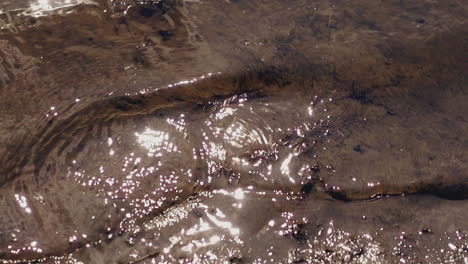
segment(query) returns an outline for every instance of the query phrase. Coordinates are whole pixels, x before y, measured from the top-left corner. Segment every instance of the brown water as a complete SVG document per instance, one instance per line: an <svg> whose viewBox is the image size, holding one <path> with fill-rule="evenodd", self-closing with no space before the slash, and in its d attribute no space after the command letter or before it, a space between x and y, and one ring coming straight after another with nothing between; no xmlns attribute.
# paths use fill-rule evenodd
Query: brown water
<svg viewBox="0 0 468 264"><path fill-rule="evenodd" d="M419 263L468 263L468 21L468 2L459 0L423 1L236 0L164 1L0 0L0 263Z"/></svg>

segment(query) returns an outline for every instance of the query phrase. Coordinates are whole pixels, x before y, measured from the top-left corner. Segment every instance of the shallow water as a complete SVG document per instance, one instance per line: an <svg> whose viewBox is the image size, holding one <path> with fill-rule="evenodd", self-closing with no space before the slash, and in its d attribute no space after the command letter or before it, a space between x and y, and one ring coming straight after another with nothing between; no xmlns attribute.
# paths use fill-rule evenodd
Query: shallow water
<svg viewBox="0 0 468 264"><path fill-rule="evenodd" d="M468 4L457 0L442 1L287 1L90 1L2 1L0 9L0 263L468 263L468 153L467 26Z"/></svg>

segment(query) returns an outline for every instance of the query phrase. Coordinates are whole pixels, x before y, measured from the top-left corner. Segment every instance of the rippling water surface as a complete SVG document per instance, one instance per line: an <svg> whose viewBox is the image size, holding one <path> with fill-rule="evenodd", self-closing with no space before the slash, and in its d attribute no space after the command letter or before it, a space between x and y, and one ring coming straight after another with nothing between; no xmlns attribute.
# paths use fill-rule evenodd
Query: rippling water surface
<svg viewBox="0 0 468 264"><path fill-rule="evenodd" d="M375 1L189 0L28 0L14 1L0 1L0 263L425 263L468 263L468 91L467 87L468 5L463 1Z"/></svg>

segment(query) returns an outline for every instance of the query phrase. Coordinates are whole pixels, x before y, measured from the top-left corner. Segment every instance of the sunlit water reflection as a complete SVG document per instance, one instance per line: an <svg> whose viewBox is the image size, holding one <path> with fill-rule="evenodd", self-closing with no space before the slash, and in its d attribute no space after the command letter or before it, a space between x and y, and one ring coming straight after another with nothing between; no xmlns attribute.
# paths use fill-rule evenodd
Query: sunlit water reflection
<svg viewBox="0 0 468 264"><path fill-rule="evenodd" d="M464 45L463 4L454 1L447 4L424 1L415 7L400 1L376 4L365 0L355 3L295 1L290 6L280 1L183 1L165 11L165 1L103 1L38 1L0 2L0 56L1 125L0 146L0 262L5 263L403 263L468 263L466 180L466 96L460 50ZM433 23L418 17L430 13ZM452 45L440 50L439 45Z"/></svg>
<svg viewBox="0 0 468 264"><path fill-rule="evenodd" d="M82 4L95 4L97 1L89 0L31 0L29 1L3 1L0 4L0 12L2 13L10 11L21 10L26 14L31 16L36 17L44 16L50 13L50 11L58 10L69 7Z"/></svg>

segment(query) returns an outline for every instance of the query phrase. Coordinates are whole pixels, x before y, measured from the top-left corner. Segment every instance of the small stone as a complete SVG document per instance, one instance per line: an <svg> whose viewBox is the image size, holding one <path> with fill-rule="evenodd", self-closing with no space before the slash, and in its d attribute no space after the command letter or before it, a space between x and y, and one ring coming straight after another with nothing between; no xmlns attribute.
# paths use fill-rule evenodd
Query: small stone
<svg viewBox="0 0 468 264"><path fill-rule="evenodd" d="M313 184L309 182L309 183L304 184L301 188L301 191L302 193L307 195L311 193L313 190L314 185Z"/></svg>
<svg viewBox="0 0 468 264"><path fill-rule="evenodd" d="M363 153L364 152L360 145L357 145L353 147L353 150L359 153Z"/></svg>

